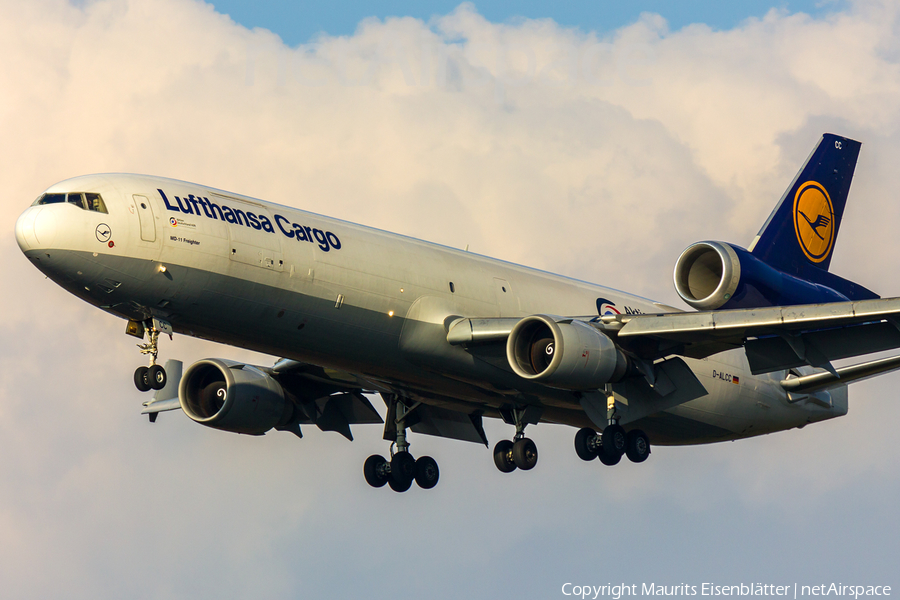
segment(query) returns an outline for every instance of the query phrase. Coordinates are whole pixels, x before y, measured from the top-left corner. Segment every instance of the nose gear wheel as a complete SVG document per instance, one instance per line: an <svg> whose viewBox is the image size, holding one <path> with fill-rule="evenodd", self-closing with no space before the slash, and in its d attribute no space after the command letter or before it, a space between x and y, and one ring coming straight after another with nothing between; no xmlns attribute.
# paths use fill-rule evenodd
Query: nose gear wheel
<svg viewBox="0 0 900 600"><path fill-rule="evenodd" d="M136 345L141 353L149 356L149 366L141 366L136 369L134 375L135 387L142 392L153 390L161 390L165 387L167 380L167 375L163 366L157 364L159 335L162 331L156 326L158 321L154 319L135 326L143 327L149 342ZM166 324L164 326L171 330L170 325Z"/></svg>

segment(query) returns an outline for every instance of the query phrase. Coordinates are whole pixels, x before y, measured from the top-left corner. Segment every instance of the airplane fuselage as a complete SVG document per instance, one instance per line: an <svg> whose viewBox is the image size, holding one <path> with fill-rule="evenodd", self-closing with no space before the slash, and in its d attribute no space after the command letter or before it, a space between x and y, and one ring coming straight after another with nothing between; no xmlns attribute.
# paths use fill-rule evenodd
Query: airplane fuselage
<svg viewBox="0 0 900 600"><path fill-rule="evenodd" d="M25 255L52 280L84 300L122 318L141 321L154 317L170 322L176 332L347 372L427 403L496 417L505 404L533 404L542 408L541 421L592 427L576 392L528 382L509 370L505 355L490 347L468 349L447 343L447 327L452 317L523 317L534 314L598 316L604 312L657 313L676 310L647 299L576 280L199 185L162 178L132 175L93 175L62 181L46 192L99 192L108 212L91 211L65 202L32 206L17 220L16 237ZM786 372L752 376L743 349L724 352L702 360L684 359L709 394L636 421L656 444L688 444L727 440L783 430L847 413L846 386L830 390L830 404L791 401L779 383Z"/></svg>

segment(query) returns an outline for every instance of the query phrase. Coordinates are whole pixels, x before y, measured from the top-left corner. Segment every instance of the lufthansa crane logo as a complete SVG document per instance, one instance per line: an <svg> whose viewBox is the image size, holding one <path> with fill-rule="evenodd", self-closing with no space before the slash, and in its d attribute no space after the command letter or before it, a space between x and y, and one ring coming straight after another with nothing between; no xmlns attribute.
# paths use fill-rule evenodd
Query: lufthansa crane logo
<svg viewBox="0 0 900 600"><path fill-rule="evenodd" d="M95 232L96 239L100 242L106 243L110 240L111 236L111 230L109 226L105 223L101 223L96 227Z"/></svg>
<svg viewBox="0 0 900 600"><path fill-rule="evenodd" d="M814 181L809 181L801 184L796 193L794 203L794 227L797 239L804 253L809 260L818 264L828 258L833 247L834 237L834 213L832 204L828 193L822 185Z"/></svg>

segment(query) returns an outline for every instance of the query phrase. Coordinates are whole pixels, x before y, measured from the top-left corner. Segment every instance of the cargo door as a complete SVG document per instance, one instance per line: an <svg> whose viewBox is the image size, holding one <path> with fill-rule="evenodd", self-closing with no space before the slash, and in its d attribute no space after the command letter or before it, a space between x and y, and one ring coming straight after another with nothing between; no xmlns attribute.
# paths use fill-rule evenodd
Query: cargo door
<svg viewBox="0 0 900 600"><path fill-rule="evenodd" d="M229 256L232 261L255 266L266 269L280 272L284 270L284 263L280 235L257 230L238 224L229 224L228 228L230 244Z"/></svg>

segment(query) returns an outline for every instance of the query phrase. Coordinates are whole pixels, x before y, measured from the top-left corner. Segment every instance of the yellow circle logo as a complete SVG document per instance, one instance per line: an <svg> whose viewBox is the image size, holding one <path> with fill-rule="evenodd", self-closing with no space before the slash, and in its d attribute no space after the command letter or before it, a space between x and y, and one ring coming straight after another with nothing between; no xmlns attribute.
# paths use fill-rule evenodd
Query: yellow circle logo
<svg viewBox="0 0 900 600"><path fill-rule="evenodd" d="M813 181L808 181L800 186L796 193L794 203L794 228L799 243L808 259L815 263L821 262L829 256L833 246L834 236L834 213L830 197L822 185Z"/></svg>

